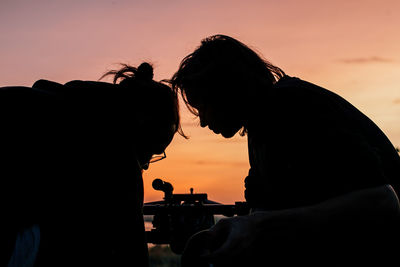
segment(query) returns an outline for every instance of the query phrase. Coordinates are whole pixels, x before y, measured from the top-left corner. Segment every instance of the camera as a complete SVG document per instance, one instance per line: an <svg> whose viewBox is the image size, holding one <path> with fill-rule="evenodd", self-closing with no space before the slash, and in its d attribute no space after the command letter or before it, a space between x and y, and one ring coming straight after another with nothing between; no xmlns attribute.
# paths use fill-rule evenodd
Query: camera
<svg viewBox="0 0 400 267"><path fill-rule="evenodd" d="M146 231L146 235L147 243L160 244L169 244L172 251L177 254L181 254L189 238L194 234L200 231L208 229L215 224L215 220L214 215L220 215L230 217L237 215L245 215L249 213L249 209L246 202L237 202L233 205L225 205L214 201L208 200L207 194L203 193L193 193L192 187L189 194L173 194L173 185L160 179L155 179L152 183L153 188L164 192L164 199L160 201L145 203L143 209L144 215L154 215L152 222L154 228L150 231Z"/></svg>

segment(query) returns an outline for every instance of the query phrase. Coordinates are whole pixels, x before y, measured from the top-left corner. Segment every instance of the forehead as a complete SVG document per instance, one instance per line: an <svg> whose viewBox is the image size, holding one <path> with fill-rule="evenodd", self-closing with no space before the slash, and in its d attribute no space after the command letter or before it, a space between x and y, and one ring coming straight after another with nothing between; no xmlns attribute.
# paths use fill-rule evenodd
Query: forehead
<svg viewBox="0 0 400 267"><path fill-rule="evenodd" d="M190 105L195 105L200 106L204 104L205 103L209 103L215 101L215 100L221 98L219 97L222 93L223 89L221 86L217 86L210 84L208 85L200 85L192 86L185 88L185 91L184 91L186 98Z"/></svg>
<svg viewBox="0 0 400 267"><path fill-rule="evenodd" d="M190 87L185 89L185 96L187 101L189 105L195 108L208 107L218 107L229 106L235 103L240 103L243 93L238 85L232 85L228 83L221 85L212 84L208 86L196 86Z"/></svg>
<svg viewBox="0 0 400 267"><path fill-rule="evenodd" d="M192 105L197 105L201 104L202 101L203 103L203 98L204 98L201 93L202 90L198 88L192 88L194 87L185 89L185 92L184 92L187 102Z"/></svg>

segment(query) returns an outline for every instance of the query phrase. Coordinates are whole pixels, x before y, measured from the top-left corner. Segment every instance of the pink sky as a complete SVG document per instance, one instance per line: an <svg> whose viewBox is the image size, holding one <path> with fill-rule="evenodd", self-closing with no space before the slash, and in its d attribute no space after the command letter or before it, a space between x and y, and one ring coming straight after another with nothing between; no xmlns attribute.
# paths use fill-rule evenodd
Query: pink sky
<svg viewBox="0 0 400 267"><path fill-rule="evenodd" d="M194 1L160 0L135 1L75 0L24 0L1 0L0 5L0 86L11 85L30 85L39 78L44 78L64 82L75 79L96 80L107 70L117 67L116 63L124 62L136 65L147 59L155 65L155 79L170 78L177 68L182 58L193 50L204 37L218 33L226 34L239 39L252 47L287 73L320 85L340 94L354 104L378 124L396 146L400 145L400 0L343 0L333 1L309 0L251 1L213 0ZM246 138L236 136L232 139L226 140L198 127L193 117L183 110L184 129L191 137L188 141L177 136L167 150L168 159L152 166L145 174L145 201L154 200L161 197L160 193L155 192L149 187L153 178L162 177L174 183L177 192L188 192L192 185L197 192L208 192L211 199L227 203L243 199L243 180L248 170Z"/></svg>

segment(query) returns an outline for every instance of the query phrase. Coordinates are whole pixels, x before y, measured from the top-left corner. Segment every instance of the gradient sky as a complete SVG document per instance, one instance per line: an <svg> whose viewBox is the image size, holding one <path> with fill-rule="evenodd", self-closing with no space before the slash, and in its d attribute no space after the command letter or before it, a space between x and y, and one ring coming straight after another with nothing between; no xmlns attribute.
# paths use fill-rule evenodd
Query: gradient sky
<svg viewBox="0 0 400 267"><path fill-rule="evenodd" d="M325 87L345 97L378 124L395 146L400 146L400 0L338 0L334 1L314 0L245 1L221 0L184 1L180 0L113 1L99 0L0 0L0 86L13 85L30 85L39 78L43 78L61 82L77 79L96 80L106 71L118 67L117 63L122 62L137 65L145 60L154 63L156 79L170 78L184 56L193 51L203 37L220 33L237 38L256 50L291 76L296 76ZM163 195L152 190L150 185L153 178L160 177L174 183L176 193L189 192L189 187L194 187L195 192L208 192L211 199L225 203L243 200L243 179L248 171L247 148L246 138L238 136L227 140L199 127L197 122L182 106L184 130L191 138L187 140L177 136L167 150L167 159L152 165L145 175L145 201L160 199Z"/></svg>

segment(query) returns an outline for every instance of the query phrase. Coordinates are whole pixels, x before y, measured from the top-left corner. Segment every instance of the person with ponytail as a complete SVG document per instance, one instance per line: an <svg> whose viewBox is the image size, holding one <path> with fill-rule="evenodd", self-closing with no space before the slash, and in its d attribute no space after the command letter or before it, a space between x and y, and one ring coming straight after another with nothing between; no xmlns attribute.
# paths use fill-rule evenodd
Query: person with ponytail
<svg viewBox="0 0 400 267"><path fill-rule="evenodd" d="M2 205L8 207L2 218L6 223L4 241L7 245L1 258L5 266L148 266L147 244L145 240L142 209L143 201L143 189L142 172L148 168L150 163L165 158L165 151L177 131L183 135L180 125L177 96L167 84L153 80L153 67L145 61L138 68L123 64L121 69L106 73L103 77L113 75L113 83L97 81L71 81L64 84L43 80L36 81L32 87L4 87L0 89L0 95L2 123L1 133L4 143L1 155L3 170L2 181L9 181L1 188L6 190L2 196Z"/></svg>
<svg viewBox="0 0 400 267"><path fill-rule="evenodd" d="M249 215L223 219L210 229L194 235L189 241L182 257L182 266L199 266L203 263L212 263L218 266L385 266L397 255L393 248L398 248L400 208L397 196L400 192L400 157L386 135L366 116L350 103L335 93L316 85L288 75L280 68L270 63L242 42L225 35L215 35L203 39L198 47L182 60L178 70L170 81L176 93L180 93L189 110L200 119L200 127L207 127L216 134L230 139L238 132L243 136L247 135L250 170L244 182L246 200L252 211Z"/></svg>

